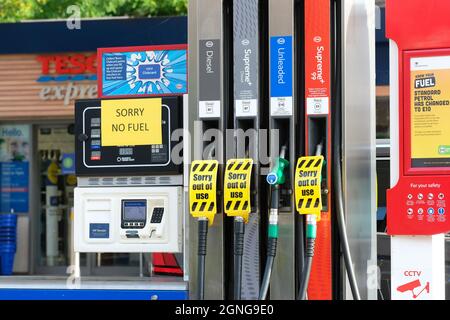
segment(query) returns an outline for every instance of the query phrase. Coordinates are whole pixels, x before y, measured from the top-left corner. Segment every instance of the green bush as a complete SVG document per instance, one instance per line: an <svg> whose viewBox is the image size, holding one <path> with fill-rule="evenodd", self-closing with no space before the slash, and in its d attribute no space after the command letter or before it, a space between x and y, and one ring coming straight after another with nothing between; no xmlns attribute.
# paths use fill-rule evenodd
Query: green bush
<svg viewBox="0 0 450 320"><path fill-rule="evenodd" d="M70 6L74 5L78 6L81 18L118 16L141 17L166 16L185 15L187 12L187 0L0 0L0 22L14 22L22 20L41 19L61 19L66 18L72 15L73 11L67 10Z"/></svg>

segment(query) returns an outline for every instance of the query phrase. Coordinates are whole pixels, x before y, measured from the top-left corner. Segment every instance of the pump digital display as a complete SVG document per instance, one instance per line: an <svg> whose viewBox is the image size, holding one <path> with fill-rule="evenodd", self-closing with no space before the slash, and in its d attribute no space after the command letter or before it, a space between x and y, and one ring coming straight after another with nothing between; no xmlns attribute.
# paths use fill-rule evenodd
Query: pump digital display
<svg viewBox="0 0 450 320"><path fill-rule="evenodd" d="M410 88L411 92L410 103L411 150L411 168L437 168L450 167L450 60L450 56L433 56L429 57L413 57L410 61Z"/></svg>
<svg viewBox="0 0 450 320"><path fill-rule="evenodd" d="M129 200L125 200L122 202L123 208L122 207L123 213L123 220L126 221L144 221L146 220L146 216L147 206L146 200L138 200L140 201L132 200L134 201Z"/></svg>

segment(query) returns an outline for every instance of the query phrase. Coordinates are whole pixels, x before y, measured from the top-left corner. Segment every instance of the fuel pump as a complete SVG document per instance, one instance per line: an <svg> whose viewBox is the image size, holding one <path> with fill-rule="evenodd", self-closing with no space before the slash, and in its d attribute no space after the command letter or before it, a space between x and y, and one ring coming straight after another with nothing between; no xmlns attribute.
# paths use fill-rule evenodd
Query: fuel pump
<svg viewBox="0 0 450 320"><path fill-rule="evenodd" d="M295 299L296 281L295 267L297 263L303 261L303 254L301 250L297 251L295 242L298 235L297 230L303 229L298 227L297 222L302 223L295 215L295 209L293 191L294 165L299 147L297 142L304 137L298 136L303 126L297 119L301 109L298 102L299 91L297 87L298 83L296 78L302 59L297 53L301 50L301 36L298 29L297 23L303 20L300 9L300 2L292 0L268 0L268 22L269 28L267 38L269 49L269 103L268 126L270 133L269 139L272 170L267 176L265 182L272 186L270 205L271 210L275 215L269 215L268 226L274 230L280 230L273 240L269 231L267 254L267 263L273 260L273 275L270 282L270 299ZM268 289L263 286L268 284L263 280L260 298L264 297ZM270 244L277 241L277 256L271 248ZM270 216L277 219L277 227L271 225Z"/></svg>
<svg viewBox="0 0 450 320"><path fill-rule="evenodd" d="M230 275L234 278L233 288L229 288L229 294L233 293L235 299L248 299L253 300L257 298L260 284L261 238L261 205L260 201L262 194L260 190L261 150L260 142L263 113L262 87L264 70L262 58L263 44L261 37L264 15L267 9L262 0L230 0L224 2L230 16L227 32L231 42L229 74L227 81L228 92L230 121L227 127L226 144L226 158L229 162L236 158L251 165L247 170L248 188L245 194L253 207L245 210L245 214L242 221L242 213L229 211L225 206L225 212L230 216L234 216L231 227L231 222L228 218L225 237L226 241L234 242L233 252L228 250L226 262L230 271ZM245 263L242 269L235 263L240 261L240 248L236 246L239 242L242 238L244 254L242 258ZM251 215L246 214L248 210L253 210ZM241 229L244 233L235 233ZM225 179L230 177L225 175ZM240 288L236 288L239 284Z"/></svg>
<svg viewBox="0 0 450 320"><path fill-rule="evenodd" d="M182 182L180 165L175 164L173 160L171 137L173 130L181 126L182 104L182 97L144 98L142 99L83 100L76 102L75 110L76 122L76 172L78 179L78 186L75 190L74 241L75 252L181 252L181 219L182 199L181 186ZM128 142L123 144L118 136Z"/></svg>
<svg viewBox="0 0 450 320"><path fill-rule="evenodd" d="M229 75L225 62L229 58L229 54L225 49L230 37L225 37L224 26L228 23L226 9L223 0L191 0L188 4L189 44L189 113L184 126L190 131L191 144L186 146L186 165L190 164L193 171L193 161L202 161L213 160L217 161L217 178L216 183L217 205L214 209L214 222L200 221L189 212L192 208L189 203L185 204L187 209L185 245L188 263L186 267L189 278L189 295L191 299L197 299L203 296L209 299L224 299L226 295L225 253L224 232L225 227L223 209L223 175L225 159L223 134L228 126L228 110L224 93L226 87L224 79ZM207 250L207 258L200 258L198 254L202 240L206 238L205 231L207 226L208 247L213 249ZM191 192L192 184L187 184L184 189Z"/></svg>

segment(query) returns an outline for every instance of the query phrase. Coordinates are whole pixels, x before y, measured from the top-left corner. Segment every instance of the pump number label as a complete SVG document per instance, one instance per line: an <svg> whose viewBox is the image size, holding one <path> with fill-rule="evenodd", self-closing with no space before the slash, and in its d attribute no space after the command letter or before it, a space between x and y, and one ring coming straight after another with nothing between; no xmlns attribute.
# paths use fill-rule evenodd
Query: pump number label
<svg viewBox="0 0 450 320"><path fill-rule="evenodd" d="M239 216L244 218L247 223L250 211L251 213L250 192L251 175L253 163L253 159L229 159L226 166L224 185L224 207L225 213L229 216Z"/></svg>
<svg viewBox="0 0 450 320"><path fill-rule="evenodd" d="M322 167L324 159L323 156L311 156L307 157L302 157L298 159L295 175L295 195L297 211L301 214L313 214L317 216L317 220L320 220L320 214L322 209L321 188L321 177Z"/></svg>
<svg viewBox="0 0 450 320"><path fill-rule="evenodd" d="M189 195L189 206L191 215L196 218L208 218L210 225L213 223L215 215L217 211L217 197L216 193L217 185L218 160L197 160L192 162L190 174Z"/></svg>

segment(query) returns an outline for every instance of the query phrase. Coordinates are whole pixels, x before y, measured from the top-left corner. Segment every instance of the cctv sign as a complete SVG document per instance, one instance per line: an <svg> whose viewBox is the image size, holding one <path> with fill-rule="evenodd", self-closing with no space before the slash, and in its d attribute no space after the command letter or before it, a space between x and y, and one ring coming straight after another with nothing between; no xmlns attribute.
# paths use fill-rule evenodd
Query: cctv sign
<svg viewBox="0 0 450 320"><path fill-rule="evenodd" d="M445 249L444 245L436 250L443 254L437 254L430 251L427 245L433 240L428 237L417 237L408 240L413 243L406 247L404 243L408 241L407 237L400 237L391 242L391 280L392 278L391 296L392 300L430 300L439 299L439 297L445 296L445 277L441 277L441 273L437 269L445 267Z"/></svg>
<svg viewBox="0 0 450 320"><path fill-rule="evenodd" d="M399 277L399 283L395 284L393 283L396 297L393 299L400 300L419 300L423 299L426 300L430 299L429 295L431 290L430 285L430 281L424 276L424 272L419 270L405 270L402 276Z"/></svg>

